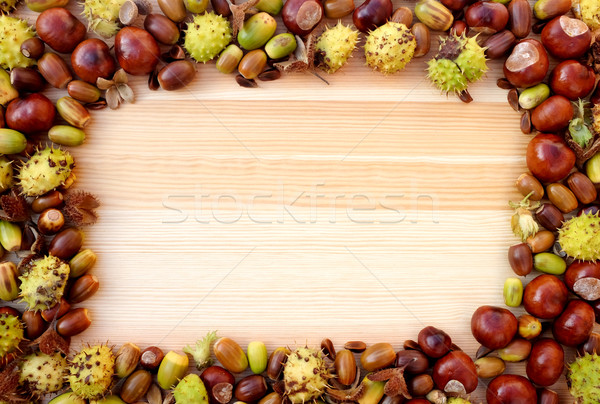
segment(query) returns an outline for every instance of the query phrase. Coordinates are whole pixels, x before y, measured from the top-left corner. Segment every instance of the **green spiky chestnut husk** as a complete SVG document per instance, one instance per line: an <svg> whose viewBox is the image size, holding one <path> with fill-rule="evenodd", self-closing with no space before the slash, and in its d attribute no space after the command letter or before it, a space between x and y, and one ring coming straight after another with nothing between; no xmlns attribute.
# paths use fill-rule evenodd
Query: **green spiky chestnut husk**
<svg viewBox="0 0 600 404"><path fill-rule="evenodd" d="M25 20L20 19L6 15L0 15L0 67L9 70L15 67L28 67L34 65L35 61L24 56L20 51L20 47L23 42L28 39L34 37L34 33L32 29Z"/></svg>
<svg viewBox="0 0 600 404"><path fill-rule="evenodd" d="M198 375L194 374L188 374L178 383L173 392L176 404L208 404L208 394L204 384Z"/></svg>
<svg viewBox="0 0 600 404"><path fill-rule="evenodd" d="M25 386L34 396L40 396L61 390L64 384L64 380L67 367L67 360L59 353L50 355L37 351L24 357L20 367L19 383Z"/></svg>
<svg viewBox="0 0 600 404"><path fill-rule="evenodd" d="M596 404L600 402L600 357L596 354L586 354L577 358L568 365L567 377L567 381L571 395L575 398L577 404Z"/></svg>
<svg viewBox="0 0 600 404"><path fill-rule="evenodd" d="M345 65L355 49L358 38L358 31L354 30L351 27L343 25L340 20L335 27L328 28L320 35L316 45L316 50L320 55L323 61L320 67L328 73L333 73Z"/></svg>
<svg viewBox="0 0 600 404"><path fill-rule="evenodd" d="M18 4L19 0L0 0L0 13L7 13L7 14L11 12L15 9L17 4Z"/></svg>
<svg viewBox="0 0 600 404"><path fill-rule="evenodd" d="M119 11L126 0L85 0L83 3L84 9L82 15L88 20L88 30L92 31L103 37L108 38L113 37L119 31L121 27L119 23Z"/></svg>
<svg viewBox="0 0 600 404"><path fill-rule="evenodd" d="M458 36L454 34L446 37L441 37L438 53L428 62L428 77L437 88L446 93L459 93L467 89L469 84L478 80L488 71L484 50L477 42L475 37Z"/></svg>
<svg viewBox="0 0 600 404"><path fill-rule="evenodd" d="M115 357L111 348L105 345L95 345L81 350L70 362L68 379L70 386L74 393L85 399L94 400L104 396L111 386L113 379L115 363Z"/></svg>
<svg viewBox="0 0 600 404"><path fill-rule="evenodd" d="M306 403L319 397L328 385L329 373L327 366L323 358L321 352L307 347L303 347L291 352L284 366L283 373L283 379L285 387L285 395L292 404Z"/></svg>
<svg viewBox="0 0 600 404"><path fill-rule="evenodd" d="M569 256L578 260L593 261L600 259L600 218L599 213L594 214L588 213L580 216L576 216L565 222L559 230L558 241L563 251Z"/></svg>
<svg viewBox="0 0 600 404"><path fill-rule="evenodd" d="M231 42L232 36L232 30L231 25L227 19L212 12L195 15L193 21L188 23L185 36L184 47L193 59L199 62L205 63L215 57Z"/></svg>
<svg viewBox="0 0 600 404"><path fill-rule="evenodd" d="M388 21L388 22L369 33L364 47L367 65L374 69L386 74L392 74L404 69L413 57L416 46L416 41L415 37L405 24Z"/></svg>
<svg viewBox="0 0 600 404"><path fill-rule="evenodd" d="M24 337L23 325L17 316L6 314L2 314L0 317L0 358L17 350Z"/></svg>
<svg viewBox="0 0 600 404"><path fill-rule="evenodd" d="M31 156L28 161L23 164L17 177L24 196L37 196L42 195L64 184L65 180L70 176L74 165L74 160L70 153L61 149L46 147L44 150L38 151Z"/></svg>
<svg viewBox="0 0 600 404"><path fill-rule="evenodd" d="M23 275L20 277L21 283L20 287L22 300L27 303L29 310L34 311L46 310L54 306L60 299L63 295L64 291L69 275L70 269L69 265L58 258L51 255L46 256L46 257L32 261Z"/></svg>

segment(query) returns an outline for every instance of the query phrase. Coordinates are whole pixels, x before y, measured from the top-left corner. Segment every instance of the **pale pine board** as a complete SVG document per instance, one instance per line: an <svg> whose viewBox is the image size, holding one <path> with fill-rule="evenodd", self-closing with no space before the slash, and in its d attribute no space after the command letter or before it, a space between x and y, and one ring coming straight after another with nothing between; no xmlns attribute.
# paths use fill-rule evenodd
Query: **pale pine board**
<svg viewBox="0 0 600 404"><path fill-rule="evenodd" d="M512 183L525 168L524 151L530 137L519 132L518 114L506 105L506 93L494 84L501 75L501 63L493 62L487 78L470 89L475 102L469 105L440 95L423 76L427 57L414 60L402 74L385 77L366 68L359 49L349 65L333 76L326 76L329 86L311 75L296 74L251 90L238 87L233 78L220 75L212 65L199 65L197 80L180 92L148 92L144 78L132 79L138 102L115 111L94 111L86 145L75 149L79 187L98 193L103 203L99 224L87 230L86 246L100 254L94 273L101 279L101 291L83 305L91 310L94 323L75 343L109 341L118 346L127 341L177 350L213 329L242 343L263 339L270 350L279 345L318 344L323 337L330 337L339 348L346 340L388 341L399 347L427 324L443 327L464 350L473 356L478 346L470 334L470 315L481 304L503 305L501 290L504 279L512 274L506 260L507 247L517 241L510 232L507 200L519 198ZM564 403L571 402L562 379L556 386ZM472 397L483 401L485 382ZM49 93L55 99L64 93L54 90ZM509 365L509 370L522 370L522 365Z"/></svg>

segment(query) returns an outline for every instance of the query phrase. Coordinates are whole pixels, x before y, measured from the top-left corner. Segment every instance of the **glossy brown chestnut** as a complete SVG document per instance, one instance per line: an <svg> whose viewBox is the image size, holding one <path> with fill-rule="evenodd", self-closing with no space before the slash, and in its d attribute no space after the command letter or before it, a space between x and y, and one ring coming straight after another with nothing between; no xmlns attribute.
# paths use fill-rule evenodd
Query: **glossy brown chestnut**
<svg viewBox="0 0 600 404"><path fill-rule="evenodd" d="M55 318L58 319L60 318L70 310L71 306L69 302L63 297L62 297L60 301L51 308L41 311L42 318L48 322L52 322Z"/></svg>
<svg viewBox="0 0 600 404"><path fill-rule="evenodd" d="M404 367L404 371L408 374L416 374L416 375L424 373L429 367L429 360L425 354L420 351L416 350L402 350L397 352L395 366L398 367Z"/></svg>
<svg viewBox="0 0 600 404"><path fill-rule="evenodd" d="M52 240L47 251L56 257L63 259L68 259L75 255L81 248L85 234L80 230L76 228L68 228L57 234Z"/></svg>
<svg viewBox="0 0 600 404"><path fill-rule="evenodd" d="M21 44L20 48L21 52L25 57L30 58L36 60L40 58L44 54L45 50L45 44L39 37L33 37L26 40Z"/></svg>
<svg viewBox="0 0 600 404"><path fill-rule="evenodd" d="M36 312L27 310L23 312L22 317L21 317L25 325L25 334L26 338L32 341L42 335L44 331L48 328L49 324L43 319L40 312Z"/></svg>
<svg viewBox="0 0 600 404"><path fill-rule="evenodd" d="M230 8L229 5L226 0L211 0L211 4L214 11L218 14L222 16L227 17L231 15L232 13Z"/></svg>
<svg viewBox="0 0 600 404"><path fill-rule="evenodd" d="M480 344L490 349L499 349L508 345L517 333L518 325L517 318L508 310L503 308L491 306L480 306L474 313L471 320L471 330L474 337Z"/></svg>
<svg viewBox="0 0 600 404"><path fill-rule="evenodd" d="M69 301L72 303L79 303L84 301L88 299L94 295L98 291L99 287L99 280L95 275L87 274L75 280L69 291Z"/></svg>
<svg viewBox="0 0 600 404"><path fill-rule="evenodd" d="M158 369L165 355L163 351L159 347L151 346L144 349L141 353L140 360L140 364L143 368L148 370L153 371Z"/></svg>
<svg viewBox="0 0 600 404"><path fill-rule="evenodd" d="M92 38L94 39L88 39L82 42L76 47L71 56L71 63L75 74L85 81L95 85L99 77L106 79L111 78L116 69L116 63L110 52L108 45L100 39Z"/></svg>
<svg viewBox="0 0 600 404"><path fill-rule="evenodd" d="M583 21L563 15L555 18L546 24L541 34L541 39L543 44L550 54L559 59L576 59L584 55L590 47L592 36L590 29Z"/></svg>
<svg viewBox="0 0 600 404"><path fill-rule="evenodd" d="M558 381L561 376L564 369L564 351L560 344L550 338L541 338L534 343L529 356L526 368L527 375L530 380L537 385L546 387L551 385Z"/></svg>
<svg viewBox="0 0 600 404"><path fill-rule="evenodd" d="M567 60L558 64L552 71L550 76L549 85L554 93L565 97L572 101L575 101L580 98L584 98L593 90L595 83L595 75L592 68L574 60Z"/></svg>
<svg viewBox="0 0 600 404"><path fill-rule="evenodd" d="M144 28L159 42L166 45L172 45L176 44L180 36L180 31L176 24L168 18L161 14L149 14L144 21Z"/></svg>
<svg viewBox="0 0 600 404"><path fill-rule="evenodd" d="M418 397L421 396L425 396L434 388L434 384L433 380L431 376L427 374L421 374L408 380L407 384L409 392L412 396Z"/></svg>
<svg viewBox="0 0 600 404"><path fill-rule="evenodd" d="M447 354L451 350L452 344L451 338L447 333L440 329L430 326L421 329L418 335L418 343L424 353L431 358L439 358Z"/></svg>
<svg viewBox="0 0 600 404"><path fill-rule="evenodd" d="M595 321L595 315L594 310L591 305L581 300L571 300L568 304L563 313L555 319L552 330L555 339L560 343L566 346L574 347L583 343L588 339L592 332Z"/></svg>
<svg viewBox="0 0 600 404"><path fill-rule="evenodd" d="M304 36L309 34L323 18L324 11L320 1L314 0L291 0L286 1L282 9L282 20L289 31L296 35Z"/></svg>
<svg viewBox="0 0 600 404"><path fill-rule="evenodd" d="M516 42L516 37L511 31L507 30L503 30L494 34L487 38L484 44L485 50L485 54L491 59L497 59L502 57L508 53L513 47Z"/></svg>
<svg viewBox="0 0 600 404"><path fill-rule="evenodd" d="M576 294L583 299L586 300L592 301L600 299L600 262L582 261L575 261L569 265L564 276L564 281L568 289Z"/></svg>
<svg viewBox="0 0 600 404"><path fill-rule="evenodd" d="M440 0L441 3L449 9L453 11L460 11L464 9L470 2L469 0Z"/></svg>
<svg viewBox="0 0 600 404"><path fill-rule="evenodd" d="M449 31L450 34L455 34L459 36L468 34L468 26L465 21L459 20L455 20L452 24L452 25Z"/></svg>
<svg viewBox="0 0 600 404"><path fill-rule="evenodd" d="M540 133L531 140L528 145L526 155L526 160L528 168L535 177L542 182L558 182L567 176L574 167L576 159L575 153L569 148L561 137L553 134Z"/></svg>
<svg viewBox="0 0 600 404"><path fill-rule="evenodd" d="M538 389L538 404L559 404L559 395L555 391L547 389L548 388Z"/></svg>
<svg viewBox="0 0 600 404"><path fill-rule="evenodd" d="M545 78L549 68L548 54L541 43L534 39L526 39L519 42L513 49L511 53L504 63L503 69L505 77L516 87L530 87L539 83Z"/></svg>
<svg viewBox="0 0 600 404"><path fill-rule="evenodd" d="M355 9L353 15L353 21L355 26L362 32L367 32L376 28L382 25L391 17L393 10L393 5L391 0L367 0Z"/></svg>
<svg viewBox="0 0 600 404"><path fill-rule="evenodd" d="M179 60L170 63L161 69L157 78L162 89L169 91L180 89L186 86L193 80L196 73L196 69L194 64L187 60Z"/></svg>
<svg viewBox="0 0 600 404"><path fill-rule="evenodd" d="M79 334L87 329L91 324L91 319L88 310L84 308L77 308L70 311L58 320L56 325L56 329L59 334L65 337L70 337Z"/></svg>
<svg viewBox="0 0 600 404"><path fill-rule="evenodd" d="M541 132L557 132L566 128L573 117L573 107L569 99L561 95L553 95L547 99L534 109L531 116L532 122L535 128Z"/></svg>
<svg viewBox="0 0 600 404"><path fill-rule="evenodd" d="M62 53L71 53L75 48L85 37L87 30L83 23L81 22L65 8L59 7L55 7L46 10L39 14L36 21L36 33L46 44L56 51Z"/></svg>
<svg viewBox="0 0 600 404"><path fill-rule="evenodd" d="M128 26L120 30L115 39L115 52L119 65L128 73L134 75L145 75L151 73L155 68L158 63L160 55L160 50L156 41L148 31L135 27Z"/></svg>
<svg viewBox="0 0 600 404"><path fill-rule="evenodd" d="M527 0L513 0L508 4L509 19L508 26L517 38L524 38L528 36L531 31L533 11L531 6Z"/></svg>
<svg viewBox="0 0 600 404"><path fill-rule="evenodd" d="M600 334L598 333L592 332L589 337L584 343L577 347L577 352L579 355L583 355L586 353L592 354L596 353L596 354L600 353Z"/></svg>
<svg viewBox="0 0 600 404"><path fill-rule="evenodd" d="M506 374L498 376L492 380L488 386L486 393L487 404L537 404L537 394L536 390L530 381L524 377L519 375Z"/></svg>
<svg viewBox="0 0 600 404"><path fill-rule="evenodd" d="M535 213L535 217L538 222L545 228L550 231L557 231L562 225L565 219L563 214L558 208L553 205L549 203L544 203Z"/></svg>
<svg viewBox="0 0 600 404"><path fill-rule="evenodd" d="M56 114L56 110L53 104L44 94L34 93L22 98L15 99L8 104L5 114L6 124L10 128L25 134L32 134L38 132L48 131L52 127Z"/></svg>
<svg viewBox="0 0 600 404"><path fill-rule="evenodd" d="M461 351L452 351L437 361L433 369L433 380L438 388L447 392L462 393L456 390L453 381L460 382L464 388L464 393L468 394L476 389L478 384L477 369L472 359L465 353Z"/></svg>
<svg viewBox="0 0 600 404"><path fill-rule="evenodd" d="M524 291L523 302L525 310L533 316L544 319L550 319L560 315L567 303L568 295L568 291L565 285L560 279L553 275L544 274L535 278L527 284Z"/></svg>
<svg viewBox="0 0 600 404"><path fill-rule="evenodd" d="M575 195L579 201L584 204L589 204L595 201L598 195L598 193L592 181L584 174L580 172L574 172L568 177L567 182L569 188Z"/></svg>
<svg viewBox="0 0 600 404"><path fill-rule="evenodd" d="M532 271L533 267L533 257L532 252L529 246L525 243L521 243L516 245L511 246L508 251L508 257L509 263L511 267L516 274L520 276L526 276Z"/></svg>
<svg viewBox="0 0 600 404"><path fill-rule="evenodd" d="M493 34L502 30L505 28L509 20L509 13L506 7L500 3L489 1L478 1L467 8L465 12L465 21L471 30L485 34Z"/></svg>
<svg viewBox="0 0 600 404"><path fill-rule="evenodd" d="M218 399L217 401L213 392L213 388L219 384L226 383L233 385L235 384L235 378L230 372L223 368L219 366L210 366L204 370L200 376L201 379L205 385L208 393L210 404L219 404Z"/></svg>
<svg viewBox="0 0 600 404"><path fill-rule="evenodd" d="M20 93L35 92L39 92L43 90L45 85L45 81L41 75L35 68L31 68L14 67L10 73L10 80L13 87Z"/></svg>
<svg viewBox="0 0 600 404"><path fill-rule="evenodd" d="M267 391L267 386L266 381L264 377L260 375L250 375L240 380L236 385L234 395L237 400L249 403L255 402L265 396Z"/></svg>

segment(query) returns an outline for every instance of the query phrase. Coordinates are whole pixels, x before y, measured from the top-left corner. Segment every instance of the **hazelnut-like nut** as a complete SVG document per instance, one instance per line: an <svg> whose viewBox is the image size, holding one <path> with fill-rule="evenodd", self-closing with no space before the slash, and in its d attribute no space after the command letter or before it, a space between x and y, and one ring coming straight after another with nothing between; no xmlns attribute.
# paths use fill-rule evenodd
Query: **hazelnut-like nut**
<svg viewBox="0 0 600 404"><path fill-rule="evenodd" d="M154 346L150 346L142 351L140 358L140 365L144 368L148 370L156 370L159 366L163 359L165 355L163 351L158 347Z"/></svg>

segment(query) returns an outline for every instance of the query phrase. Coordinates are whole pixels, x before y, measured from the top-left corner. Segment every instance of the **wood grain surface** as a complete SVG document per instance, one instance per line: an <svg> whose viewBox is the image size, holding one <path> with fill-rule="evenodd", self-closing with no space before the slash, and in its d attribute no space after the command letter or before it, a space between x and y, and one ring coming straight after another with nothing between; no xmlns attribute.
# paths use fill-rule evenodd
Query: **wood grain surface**
<svg viewBox="0 0 600 404"><path fill-rule="evenodd" d="M404 72L387 77L369 70L359 49L349 64L324 82L309 74L293 74L251 90L239 87L233 77L219 74L212 63L198 66L197 79L187 88L177 92L149 92L143 78L131 79L137 102L117 110L94 111L86 145L73 150L77 164L78 186L97 193L103 202L98 225L88 229L85 245L100 255L94 272L101 280L101 292L83 304L91 310L93 325L75 342L110 342L118 346L127 341L177 350L214 329L244 345L253 340L263 340L270 350L281 345L318 345L321 339L329 336L339 348L346 340L389 341L399 348L426 324L444 328L467 353L474 355L478 346L470 334L470 316L482 304L503 305L502 284L512 273L506 259L507 247L517 242L510 230L508 200L519 198L513 182L525 168L524 152L530 137L519 132L519 115L506 104L506 93L494 84L502 74L500 62L491 62L487 77L470 88L475 102L467 105L434 89L425 77L426 57L413 60ZM556 386L564 403L571 402L562 379ZM472 398L484 401L485 380ZM523 366L509 365L509 371L522 371ZM56 90L49 92L55 99L63 94Z"/></svg>

